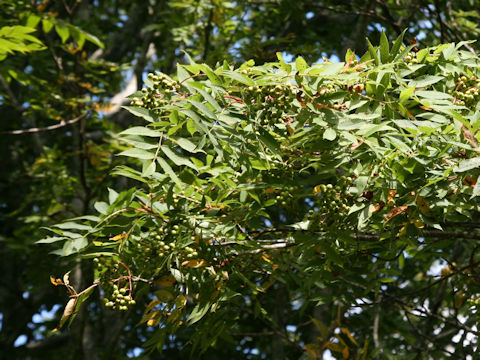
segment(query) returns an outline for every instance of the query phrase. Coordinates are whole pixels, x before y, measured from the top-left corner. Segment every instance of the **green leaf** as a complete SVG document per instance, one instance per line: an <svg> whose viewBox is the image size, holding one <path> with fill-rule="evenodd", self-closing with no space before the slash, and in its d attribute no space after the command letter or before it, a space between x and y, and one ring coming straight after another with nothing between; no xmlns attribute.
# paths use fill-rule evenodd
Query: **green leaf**
<svg viewBox="0 0 480 360"><path fill-rule="evenodd" d="M159 164L164 171L166 175L170 177L178 186L181 186L181 182L173 170L170 166L163 158L159 157L157 160Z"/></svg>
<svg viewBox="0 0 480 360"><path fill-rule="evenodd" d="M219 76L214 72L212 70L208 65L204 64L197 64L198 68L205 73L210 81L215 85L221 86L224 84L223 83Z"/></svg>
<svg viewBox="0 0 480 360"><path fill-rule="evenodd" d="M118 156L124 156L136 158L144 160L149 160L154 159L155 155L153 152L149 152L149 151L137 148L133 148L124 151L118 154Z"/></svg>
<svg viewBox="0 0 480 360"><path fill-rule="evenodd" d="M198 170L196 166L188 159L179 153L170 149L170 148L162 144L161 149L163 152L175 165L180 166L185 165L195 170Z"/></svg>
<svg viewBox="0 0 480 360"><path fill-rule="evenodd" d="M96 36L86 32L83 32L84 35L86 39L87 40L92 43L98 46L99 48L104 49L105 47L105 46L102 41L99 40Z"/></svg>
<svg viewBox="0 0 480 360"><path fill-rule="evenodd" d="M308 66L306 62L302 57L298 57L295 63L296 71L300 73L305 73L306 69L307 71Z"/></svg>
<svg viewBox="0 0 480 360"><path fill-rule="evenodd" d="M108 188L109 196L109 203L112 204L116 201L119 196L119 194L114 190L110 188Z"/></svg>
<svg viewBox="0 0 480 360"><path fill-rule="evenodd" d="M55 237L47 237L40 240L36 241L37 244L49 244L60 241L68 239L67 237L57 236L53 236Z"/></svg>
<svg viewBox="0 0 480 360"><path fill-rule="evenodd" d="M191 325L198 321L204 316L205 316L209 309L211 305L210 303L201 303L197 304L189 315L187 320L187 324Z"/></svg>
<svg viewBox="0 0 480 360"><path fill-rule="evenodd" d="M106 215L108 214L109 204L105 202L99 201L101 202L97 202L94 204L94 208L101 214Z"/></svg>
<svg viewBox="0 0 480 360"><path fill-rule="evenodd" d="M201 89L198 88L196 89L203 97L216 111L221 112L222 112L222 108L215 99L214 97L207 92Z"/></svg>
<svg viewBox="0 0 480 360"><path fill-rule="evenodd" d="M432 85L444 79L444 77L443 76L433 75L425 75L417 78L413 80L410 80L409 85L409 87L413 87L420 88L426 87L430 85Z"/></svg>
<svg viewBox="0 0 480 360"><path fill-rule="evenodd" d="M382 31L380 37L380 55L381 63L387 63L389 60L390 56L389 51L389 42L387 37L384 31Z"/></svg>
<svg viewBox="0 0 480 360"><path fill-rule="evenodd" d="M58 35L60 36L62 43L65 43L68 38L69 38L70 34L68 27L62 24L58 23L56 24L55 25L55 29Z"/></svg>
<svg viewBox="0 0 480 360"><path fill-rule="evenodd" d="M465 160L464 160L459 163L455 166L453 171L459 173L459 172L463 172L474 169L479 168L480 168L480 157L477 157Z"/></svg>
<svg viewBox="0 0 480 360"><path fill-rule="evenodd" d="M283 59L282 54L279 52L276 53L276 54L279 61L282 69L285 73L290 74L291 70L292 70L292 66L288 64L287 65Z"/></svg>
<svg viewBox="0 0 480 360"><path fill-rule="evenodd" d="M171 140L181 147L183 149L189 152L194 153L202 152L205 153L205 151L201 150L202 149L197 146L201 144L196 145L192 142L189 140L185 138L172 138Z"/></svg>
<svg viewBox="0 0 480 360"><path fill-rule="evenodd" d="M402 31L402 32L393 43L392 48L390 52L390 61L393 61L397 56L401 46L402 46L404 36L407 30L408 29L406 29Z"/></svg>
<svg viewBox="0 0 480 360"><path fill-rule="evenodd" d="M250 86L254 86L255 82L251 79L237 72L229 70L223 70L221 74L226 77L230 79L234 80L240 83Z"/></svg>
<svg viewBox="0 0 480 360"><path fill-rule="evenodd" d="M333 141L337 136L337 135L334 129L332 128L327 128L323 134L323 139L330 140L328 141Z"/></svg>
<svg viewBox="0 0 480 360"><path fill-rule="evenodd" d="M135 126L137 127L132 127L121 132L119 135L138 135L150 137L160 137L164 134L163 133L159 131L153 130L147 127Z"/></svg>
<svg viewBox="0 0 480 360"><path fill-rule="evenodd" d="M373 46L368 38L367 37L368 50L372 59L374 59L375 64L378 65L380 64L380 62L378 54L376 50Z"/></svg>
<svg viewBox="0 0 480 360"><path fill-rule="evenodd" d="M42 28L43 30L46 34L50 32L54 25L54 22L49 19L43 19L42 22Z"/></svg>
<svg viewBox="0 0 480 360"><path fill-rule="evenodd" d="M142 170L142 177L148 177L154 174L156 169L156 163L153 161L147 161L143 163Z"/></svg>
<svg viewBox="0 0 480 360"><path fill-rule="evenodd" d="M196 107L201 113L214 120L217 120L217 118L214 112L211 110L204 104L200 102L193 100L188 99L187 101Z"/></svg>
<svg viewBox="0 0 480 360"><path fill-rule="evenodd" d="M87 231L92 229L92 227L88 225L79 224L74 222L64 222L66 223L62 223L54 225L52 226L61 229L70 229L83 230L87 230Z"/></svg>
<svg viewBox="0 0 480 360"><path fill-rule="evenodd" d="M147 121L152 122L158 121L157 120L157 115L152 112L149 110L142 107L127 106L123 106L121 107L127 110L131 113L136 116L141 117Z"/></svg>
<svg viewBox="0 0 480 360"><path fill-rule="evenodd" d="M406 89L401 91L399 98L399 102L402 104L404 104L413 94L415 90L415 86L411 86L413 87L409 87Z"/></svg>
<svg viewBox="0 0 480 360"><path fill-rule="evenodd" d="M265 144L268 149L272 151L275 155L280 156L279 151L280 149L280 145L278 143L269 132L262 128L259 128L259 139L263 142L261 143Z"/></svg>

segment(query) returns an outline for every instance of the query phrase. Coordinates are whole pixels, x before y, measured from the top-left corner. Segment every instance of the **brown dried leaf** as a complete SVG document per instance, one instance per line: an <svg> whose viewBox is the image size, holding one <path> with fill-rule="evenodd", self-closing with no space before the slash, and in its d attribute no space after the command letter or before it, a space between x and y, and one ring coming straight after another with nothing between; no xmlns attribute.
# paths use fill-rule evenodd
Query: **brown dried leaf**
<svg viewBox="0 0 480 360"><path fill-rule="evenodd" d="M474 177L471 175L466 175L463 181L464 185L474 188L477 182L478 178L479 177Z"/></svg>
<svg viewBox="0 0 480 360"><path fill-rule="evenodd" d="M54 331L57 331L62 328L62 327L68 319L73 313L78 299L79 298L75 297L70 299L65 306L63 314L59 323L55 329Z"/></svg>
<svg viewBox="0 0 480 360"><path fill-rule="evenodd" d="M462 124L462 132L464 136L465 140L467 140L474 148L478 148L478 144L474 134Z"/></svg>
<svg viewBox="0 0 480 360"><path fill-rule="evenodd" d="M381 201L376 205L370 205L369 211L372 213L374 213L383 209L385 205L385 202Z"/></svg>
<svg viewBox="0 0 480 360"><path fill-rule="evenodd" d="M394 217L400 214L404 213L408 210L408 206L398 206L393 209L386 215L385 219L385 223L386 223L392 219Z"/></svg>
<svg viewBox="0 0 480 360"><path fill-rule="evenodd" d="M65 274L64 273L63 279L63 283L67 286L71 285L70 284L69 281L69 277L70 271L68 272Z"/></svg>
<svg viewBox="0 0 480 360"><path fill-rule="evenodd" d="M62 280L51 275L50 278L51 283L55 286L62 285L63 285L63 281Z"/></svg>

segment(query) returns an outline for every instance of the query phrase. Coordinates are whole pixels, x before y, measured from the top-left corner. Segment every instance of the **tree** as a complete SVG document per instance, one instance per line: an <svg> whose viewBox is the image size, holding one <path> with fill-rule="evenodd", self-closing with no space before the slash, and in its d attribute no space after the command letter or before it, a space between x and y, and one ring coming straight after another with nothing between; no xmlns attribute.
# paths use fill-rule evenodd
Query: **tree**
<svg viewBox="0 0 480 360"><path fill-rule="evenodd" d="M110 188L108 202L96 202L98 217L84 217L49 228L55 235L40 241L44 243L63 242L61 255L82 254L97 263L93 285L78 294L63 279L51 280L57 285L66 285L71 296L62 323L96 286L102 289L104 307L126 312L135 302L146 305L140 322L157 329L145 347L162 349L167 335L189 333L193 351L203 351L244 331L243 322L252 317L265 321L272 337L270 349L258 348L259 353L277 359L296 357L319 358L327 348L341 358L368 358L380 353L387 357L406 356L445 358L454 354L473 355L478 290L476 282L478 234L463 231L472 227L479 193L477 145L478 58L458 43L419 49L402 45L403 34L390 45L384 33L378 47L371 46L362 59L347 51L346 62L309 65L300 57L288 65L278 53L279 61L258 66L249 61L237 68L225 63L215 68L191 60L190 65L179 65L175 79L160 73L148 75L147 87L132 95L132 103L126 109L146 122L144 126L133 126L120 133L121 155L131 159L130 164L117 167L112 174L136 180L138 185L119 193ZM429 274L433 265L443 264L440 274ZM295 331L286 331L287 324L294 324ZM470 340L455 342L456 335Z"/></svg>
<svg viewBox="0 0 480 360"><path fill-rule="evenodd" d="M126 330L140 320L142 308L140 304L128 313L104 312L104 308L93 305L84 306L68 332L63 327L60 336L49 337L48 332L58 324L62 311L57 312L58 319L37 322L38 314L56 304L66 304L65 292L47 284L48 276L52 274L59 276L75 266L71 281L77 290L88 288L94 279L91 260L76 257L56 258L46 253L57 247L33 245L41 236L41 227L61 222L68 218L95 214L94 203L108 200L107 186L119 192L139 184L130 178L106 176L108 172L129 159L112 155L127 148L110 135L142 122L124 111L119 111L118 102L127 83L141 90L144 72L159 70L177 80L175 65L188 63L184 50L198 63L207 63L214 69L224 60L237 67L252 57L259 65L276 60L276 51L284 52L285 58L301 54L310 64L334 53L341 59L349 46L360 54L367 50L364 35L378 44L381 26L394 38L408 25L410 29L405 37L407 45L417 34L420 48L436 43L476 38L477 1L464 1L452 3L431 1L335 2L289 1L240 1L233 4L221 1L164 2L108 1L53 1L31 2L6 0L0 3L0 20L2 49L12 49L0 63L0 104L2 116L0 149L2 157L0 216L2 264L0 307L2 316L0 351L9 358L98 358L102 352L124 354L139 346L152 330L139 326L135 332ZM252 357L275 353L279 359L284 353L291 357L303 351L294 345L283 346L274 327L254 319L255 309L248 312L236 322L237 328L222 335L231 337L212 352L207 349L206 358L246 357L245 353L256 347L261 353ZM283 309L295 308L290 312L282 311L275 299L287 299L293 291L291 282L299 279L287 277L279 289L277 283L256 297L266 313L275 314L275 324L307 324L296 329L303 343L310 344L323 332L311 324L312 317L328 324L334 315L329 302L319 306L281 301ZM189 340L194 327L181 327L174 338L166 338L165 355L170 358L178 356L178 348ZM237 317L241 303L236 296L237 306L222 307ZM275 204L267 208L278 217L285 215ZM18 347L13 346L20 335L25 336L28 344ZM102 114L112 97L117 105ZM36 51L23 54L13 47ZM476 43L464 44L470 51L476 47ZM8 28L16 30L13 43ZM95 290L89 300L103 295ZM182 93L191 94L190 90L182 88ZM202 152L195 155L202 162Z"/></svg>

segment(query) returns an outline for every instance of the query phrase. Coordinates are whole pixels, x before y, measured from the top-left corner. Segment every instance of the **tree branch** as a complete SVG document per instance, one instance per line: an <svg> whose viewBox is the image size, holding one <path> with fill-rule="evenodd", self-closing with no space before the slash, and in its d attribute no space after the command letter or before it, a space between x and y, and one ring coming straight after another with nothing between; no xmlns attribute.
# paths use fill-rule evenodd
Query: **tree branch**
<svg viewBox="0 0 480 360"><path fill-rule="evenodd" d="M88 115L91 113L87 112L73 119L65 121L61 121L60 123L53 125L45 127L39 128L32 128L20 130L4 131L0 132L0 135L4 135L2 134L9 135L19 135L31 133L36 133L40 132L53 130L61 128L70 125L74 124L79 121L83 119Z"/></svg>

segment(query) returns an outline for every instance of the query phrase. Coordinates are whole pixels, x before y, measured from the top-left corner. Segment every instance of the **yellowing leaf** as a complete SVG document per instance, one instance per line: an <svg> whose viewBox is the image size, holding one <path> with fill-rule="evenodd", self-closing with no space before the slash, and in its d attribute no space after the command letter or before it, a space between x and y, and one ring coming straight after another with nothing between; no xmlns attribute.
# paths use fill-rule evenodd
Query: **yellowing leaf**
<svg viewBox="0 0 480 360"><path fill-rule="evenodd" d="M419 195L418 195L416 199L416 203L418 208L419 208L420 212L424 214L424 215L428 215L428 214L430 211L430 206L428 201L423 197Z"/></svg>
<svg viewBox="0 0 480 360"><path fill-rule="evenodd" d="M318 185L314 187L313 194L316 195L321 192L320 186L322 185Z"/></svg>
<svg viewBox="0 0 480 360"><path fill-rule="evenodd" d="M187 303L187 298L183 295L178 295L176 299L175 300L175 305L177 309L180 309L184 307Z"/></svg>
<svg viewBox="0 0 480 360"><path fill-rule="evenodd" d="M344 347L343 352L342 350L342 355L343 359L348 359L349 357L349 349L348 347Z"/></svg>
<svg viewBox="0 0 480 360"><path fill-rule="evenodd" d="M156 320L154 319L158 316L156 315L161 315L161 314L160 310L156 310L158 311L154 311L147 314L140 320L139 324L141 324L149 321L150 320ZM159 317L160 319L160 316Z"/></svg>
<svg viewBox="0 0 480 360"><path fill-rule="evenodd" d="M122 233L124 234L120 234L113 237L109 238L110 241L115 241L120 240L127 237L127 233Z"/></svg>
<svg viewBox="0 0 480 360"><path fill-rule="evenodd" d="M145 313L147 313L156 306L162 303L161 302L159 299L155 299L151 301L147 306L144 312Z"/></svg>
<svg viewBox="0 0 480 360"><path fill-rule="evenodd" d="M343 351L342 346L341 348L339 344L337 344L329 341L324 344L324 348L326 348L332 351L339 352L341 353Z"/></svg>
<svg viewBox="0 0 480 360"><path fill-rule="evenodd" d="M273 263L269 258L268 254L263 254L262 257L263 260L271 264L273 264Z"/></svg>
<svg viewBox="0 0 480 360"><path fill-rule="evenodd" d="M174 277L170 275L165 275L167 276L163 276L159 279L155 281L155 284L163 286L172 286L176 281Z"/></svg>
<svg viewBox="0 0 480 360"><path fill-rule="evenodd" d="M366 357L368 353L368 341L366 338L364 343L363 350L363 351L361 360L366 360Z"/></svg>
<svg viewBox="0 0 480 360"><path fill-rule="evenodd" d="M404 236L406 233L407 225L406 225L407 223L405 222L401 229L399 231L396 236L399 237Z"/></svg>
<svg viewBox="0 0 480 360"><path fill-rule="evenodd" d="M208 263L203 259L199 259L201 260L195 259L194 260L190 260L182 262L181 266L186 266L196 268L205 266Z"/></svg>
<svg viewBox="0 0 480 360"><path fill-rule="evenodd" d="M351 334L349 330L346 328L342 327L341 330L341 332L345 334L349 339L349 340L357 346L358 346L358 344Z"/></svg>
<svg viewBox="0 0 480 360"><path fill-rule="evenodd" d="M421 221L418 219L411 219L410 221L415 227L420 228L424 228L425 224Z"/></svg>
<svg viewBox="0 0 480 360"><path fill-rule="evenodd" d="M389 190L387 199L388 205L389 207L393 207L395 204L395 196L397 192L397 190L396 189L392 189L390 190Z"/></svg>
<svg viewBox="0 0 480 360"><path fill-rule="evenodd" d="M262 286L265 292L269 287L271 287L276 281L276 279L272 277L273 278L270 278L267 282L262 285Z"/></svg>
<svg viewBox="0 0 480 360"><path fill-rule="evenodd" d="M154 292L160 302L170 302L174 298L173 294L166 289L161 289Z"/></svg>
<svg viewBox="0 0 480 360"><path fill-rule="evenodd" d="M464 292L463 291L459 291L456 295L455 293L455 308L460 308L463 304L465 300L466 296Z"/></svg>
<svg viewBox="0 0 480 360"><path fill-rule="evenodd" d="M311 318L312 321L315 326L319 331L325 340L328 336L328 330L324 324L319 321L319 320L315 318Z"/></svg>

